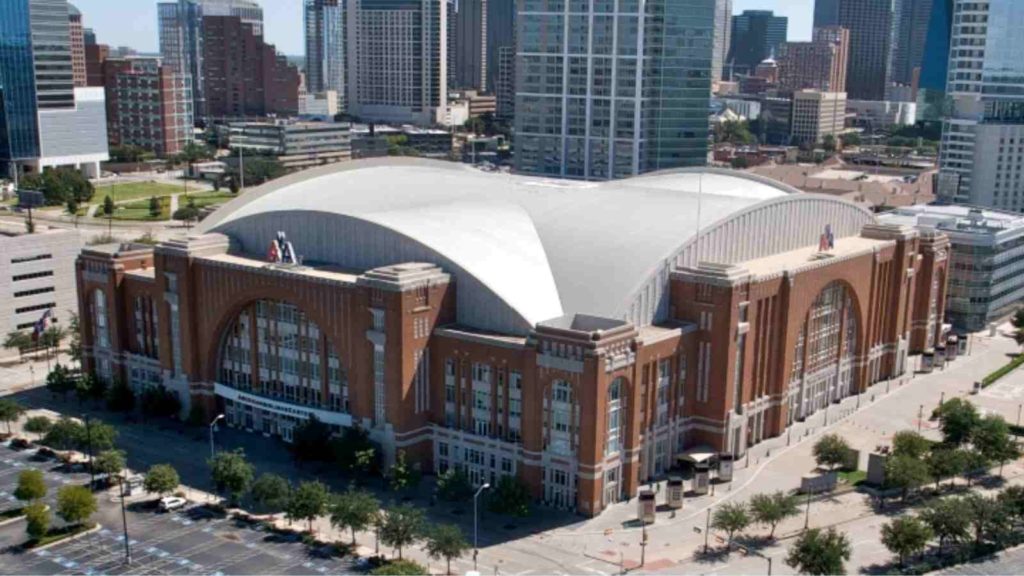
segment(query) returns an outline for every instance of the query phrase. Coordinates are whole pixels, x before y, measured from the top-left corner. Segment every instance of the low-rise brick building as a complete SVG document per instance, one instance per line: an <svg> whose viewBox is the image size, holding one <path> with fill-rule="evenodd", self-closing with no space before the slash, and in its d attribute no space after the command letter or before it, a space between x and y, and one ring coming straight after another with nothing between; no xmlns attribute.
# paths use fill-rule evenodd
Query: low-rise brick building
<svg viewBox="0 0 1024 576"><path fill-rule="evenodd" d="M870 212L841 199L812 195L744 173L709 169L673 171L613 182L569 182L482 172L454 164L389 158L325 166L276 180L222 207L187 238L149 246L89 247L78 261L86 369L139 386L162 385L178 393L186 407L199 404L210 416L224 412L229 425L290 439L296 426L313 415L337 430L355 425L366 429L389 462L402 450L426 472L461 467L476 484L514 474L544 503L590 515L636 494L641 484L666 473L694 450L743 456L750 447L839 400L908 370L908 355L932 349L942 336L948 242L944 235L878 224Z"/></svg>

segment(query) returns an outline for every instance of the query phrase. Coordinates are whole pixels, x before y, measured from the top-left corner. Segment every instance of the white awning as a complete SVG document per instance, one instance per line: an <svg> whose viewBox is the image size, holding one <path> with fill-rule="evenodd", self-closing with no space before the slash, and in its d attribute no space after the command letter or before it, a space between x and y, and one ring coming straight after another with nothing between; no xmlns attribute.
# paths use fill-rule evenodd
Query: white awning
<svg viewBox="0 0 1024 576"><path fill-rule="evenodd" d="M690 449L678 456L678 461L687 461L695 463L703 463L717 456L717 452L710 447L705 445L703 446L695 447Z"/></svg>

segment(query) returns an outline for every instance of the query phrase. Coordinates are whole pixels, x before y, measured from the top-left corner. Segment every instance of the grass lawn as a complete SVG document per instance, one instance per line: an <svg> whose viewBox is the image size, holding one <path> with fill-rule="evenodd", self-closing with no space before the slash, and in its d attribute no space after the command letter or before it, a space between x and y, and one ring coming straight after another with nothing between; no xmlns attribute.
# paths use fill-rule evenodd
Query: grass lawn
<svg viewBox="0 0 1024 576"><path fill-rule="evenodd" d="M160 197L184 192L184 186L152 182L133 182L113 185L104 185L96 187L95 194L90 202L102 204L106 196L110 195L114 202L142 199L147 199L153 196ZM200 189L190 185L190 190L198 190Z"/></svg>
<svg viewBox="0 0 1024 576"><path fill-rule="evenodd" d="M856 470L854 471L839 471L838 475L841 481L843 481L851 486L856 486L867 479L867 472L862 470Z"/></svg>
<svg viewBox="0 0 1024 576"><path fill-rule="evenodd" d="M232 194L228 191L220 191L218 192L209 192L190 194L187 199L183 196L179 197L179 207L185 207L189 200L193 200L196 207L201 209L211 205L224 204L238 196Z"/></svg>
<svg viewBox="0 0 1024 576"><path fill-rule="evenodd" d="M150 202L149 198L121 205L115 206L115 211L113 215L113 220L150 221L164 221L170 219L170 198L166 196L158 198L161 208L161 213L159 217L154 217L150 214L149 207ZM102 217L101 212L97 212L97 215Z"/></svg>
<svg viewBox="0 0 1024 576"><path fill-rule="evenodd" d="M23 546L24 549L29 550L71 537L91 529L96 525L90 523L81 524L52 529L42 538L29 540Z"/></svg>

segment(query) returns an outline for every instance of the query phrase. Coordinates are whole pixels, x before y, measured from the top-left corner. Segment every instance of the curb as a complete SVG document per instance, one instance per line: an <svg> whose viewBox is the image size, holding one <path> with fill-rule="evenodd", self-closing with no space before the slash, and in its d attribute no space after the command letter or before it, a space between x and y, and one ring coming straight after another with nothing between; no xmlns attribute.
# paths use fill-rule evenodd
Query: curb
<svg viewBox="0 0 1024 576"><path fill-rule="evenodd" d="M6 519L0 522L0 527L6 526L10 524L24 520L26 515L24 513L18 516ZM51 509L49 505L43 505L48 512ZM25 507L29 506L27 503Z"/></svg>
<svg viewBox="0 0 1024 576"><path fill-rule="evenodd" d="M30 549L29 552L35 552L45 550L58 545L76 540L98 531L103 527L97 522L92 528L69 537L60 539L50 543Z"/></svg>

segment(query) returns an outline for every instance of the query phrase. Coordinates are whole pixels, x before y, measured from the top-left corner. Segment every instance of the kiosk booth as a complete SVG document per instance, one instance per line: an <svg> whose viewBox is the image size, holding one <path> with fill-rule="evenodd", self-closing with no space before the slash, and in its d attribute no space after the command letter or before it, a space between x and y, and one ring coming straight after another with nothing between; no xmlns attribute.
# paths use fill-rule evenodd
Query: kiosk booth
<svg viewBox="0 0 1024 576"><path fill-rule="evenodd" d="M648 524L654 523L656 519L656 492L644 489L639 493L638 502L638 519L641 523Z"/></svg>
<svg viewBox="0 0 1024 576"><path fill-rule="evenodd" d="M667 504L670 509L677 510L683 508L685 487L683 479L678 476L673 476L668 479L667 486Z"/></svg>

